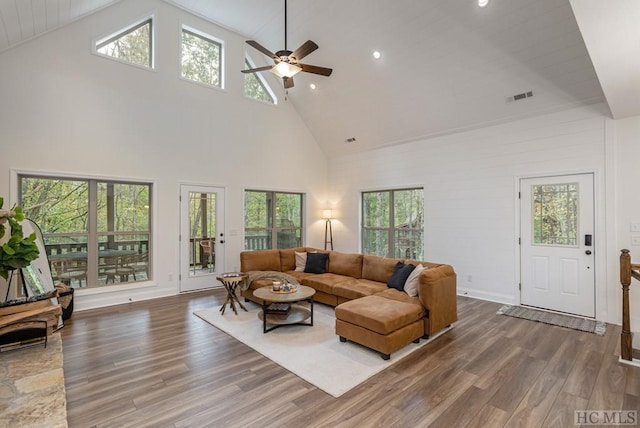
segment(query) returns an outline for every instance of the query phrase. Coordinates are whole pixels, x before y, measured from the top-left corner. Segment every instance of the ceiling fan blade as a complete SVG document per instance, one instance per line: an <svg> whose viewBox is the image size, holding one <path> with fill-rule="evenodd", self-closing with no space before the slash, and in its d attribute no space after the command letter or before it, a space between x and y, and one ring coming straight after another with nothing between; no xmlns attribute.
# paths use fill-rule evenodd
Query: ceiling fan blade
<svg viewBox="0 0 640 428"><path fill-rule="evenodd" d="M331 75L333 70L330 68L321 67L317 66L299 63L295 65L297 65L302 68L302 71L305 72L321 75L325 76L329 76Z"/></svg>
<svg viewBox="0 0 640 428"><path fill-rule="evenodd" d="M302 59L317 49L318 49L318 45L314 42L310 40L306 42L293 52L289 57L293 57L297 61Z"/></svg>
<svg viewBox="0 0 640 428"><path fill-rule="evenodd" d="M278 59L280 58L257 42L253 40L249 40L245 42L257 50L270 57L273 59Z"/></svg>
<svg viewBox="0 0 640 428"><path fill-rule="evenodd" d="M294 85L294 81L293 77L283 77L284 87L286 89L292 88Z"/></svg>
<svg viewBox="0 0 640 428"><path fill-rule="evenodd" d="M242 73L252 73L270 70L274 67L272 66L262 66L264 67L252 68L254 69L241 70Z"/></svg>

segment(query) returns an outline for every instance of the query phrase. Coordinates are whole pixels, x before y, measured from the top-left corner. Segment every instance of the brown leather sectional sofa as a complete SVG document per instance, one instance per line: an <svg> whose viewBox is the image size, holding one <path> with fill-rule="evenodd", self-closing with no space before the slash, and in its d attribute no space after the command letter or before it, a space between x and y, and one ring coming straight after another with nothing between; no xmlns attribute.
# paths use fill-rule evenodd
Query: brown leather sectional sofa
<svg viewBox="0 0 640 428"><path fill-rule="evenodd" d="M348 339L378 351L387 360L390 354L412 342L417 342L457 321L456 274L450 265L331 251L324 251L312 248L302 247L293 249L245 251L241 253L241 272L262 271L272 271L283 272L296 278L300 283L317 290L313 300L336 307L336 332L342 341ZM419 274L418 297L411 297L403 291L388 287L387 283L399 261L416 265L421 263L426 269ZM296 271L295 252L318 252L329 254L325 273L316 274ZM262 304L260 299L253 296L253 289L272 285L271 279L257 279L250 284L248 289L242 291L242 297Z"/></svg>

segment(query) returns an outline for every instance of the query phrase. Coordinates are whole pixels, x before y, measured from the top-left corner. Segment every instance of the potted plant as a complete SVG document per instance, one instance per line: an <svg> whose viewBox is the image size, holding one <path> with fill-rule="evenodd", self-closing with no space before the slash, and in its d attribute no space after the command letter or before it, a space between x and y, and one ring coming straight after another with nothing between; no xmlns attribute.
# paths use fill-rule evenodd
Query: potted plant
<svg viewBox="0 0 640 428"><path fill-rule="evenodd" d="M36 242L36 234L34 233L25 238L23 232L20 222L25 219L21 207L14 205L11 209L7 210L3 209L4 198L0 197L0 241L5 241L4 238L7 231L7 223L10 233L9 237L0 247L0 277L8 280L11 271L28 266L34 260L38 258L39 252Z"/></svg>

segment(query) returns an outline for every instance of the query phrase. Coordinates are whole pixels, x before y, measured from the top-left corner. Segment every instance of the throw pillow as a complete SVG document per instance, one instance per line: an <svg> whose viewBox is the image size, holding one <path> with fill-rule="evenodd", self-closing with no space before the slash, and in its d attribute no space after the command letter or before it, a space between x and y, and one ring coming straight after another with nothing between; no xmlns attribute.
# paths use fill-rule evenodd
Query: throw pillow
<svg viewBox="0 0 640 428"><path fill-rule="evenodd" d="M402 292L405 283L408 277L415 268L415 266L411 264L405 264L401 262L398 262L395 267L392 275L388 281L386 285L390 288L394 288Z"/></svg>
<svg viewBox="0 0 640 428"><path fill-rule="evenodd" d="M408 277L404 285L404 290L409 296L414 297L418 296L419 274L426 268L422 264L418 264Z"/></svg>
<svg viewBox="0 0 640 428"><path fill-rule="evenodd" d="M309 273L313 273L320 274L325 273L327 264L328 254L324 253L308 253L306 262L304 272Z"/></svg>
<svg viewBox="0 0 640 428"><path fill-rule="evenodd" d="M306 265L307 257L307 252L295 252L295 271L302 272L304 271Z"/></svg>

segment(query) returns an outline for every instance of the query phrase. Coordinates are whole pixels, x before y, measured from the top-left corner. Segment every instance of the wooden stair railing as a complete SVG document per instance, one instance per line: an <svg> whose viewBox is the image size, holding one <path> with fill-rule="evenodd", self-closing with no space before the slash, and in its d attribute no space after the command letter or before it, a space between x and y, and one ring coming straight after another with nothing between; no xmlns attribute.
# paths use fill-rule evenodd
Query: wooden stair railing
<svg viewBox="0 0 640 428"><path fill-rule="evenodd" d="M630 325L629 294L629 288L632 277L640 282L640 264L631 264L630 250L622 248L620 258L620 281L622 285L623 298L622 301L623 305L622 318L621 347L621 358L628 361L633 361L633 347L631 330Z"/></svg>

